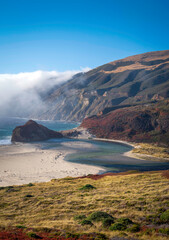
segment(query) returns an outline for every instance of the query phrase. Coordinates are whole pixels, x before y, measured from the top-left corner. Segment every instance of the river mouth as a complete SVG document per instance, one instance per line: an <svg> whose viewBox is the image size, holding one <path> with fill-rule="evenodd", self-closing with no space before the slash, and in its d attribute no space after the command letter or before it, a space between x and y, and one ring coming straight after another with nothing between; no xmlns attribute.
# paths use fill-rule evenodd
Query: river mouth
<svg viewBox="0 0 169 240"><path fill-rule="evenodd" d="M75 163L84 164L90 165L102 167L105 170L104 173L108 172L112 172L116 173L121 172L132 170L143 171L151 171L164 170L169 169L169 162L161 162L146 160L137 159L124 156L124 153L132 150L133 146L125 145L120 143L100 141L91 140L71 139L60 139L62 140L51 139L43 146L48 148L66 150L72 151L72 153L67 155L65 158L66 161Z"/></svg>
<svg viewBox="0 0 169 240"><path fill-rule="evenodd" d="M40 148L45 149L53 149L66 151L71 153L66 156L65 159L67 161L81 164L85 164L89 165L97 166L103 168L107 172L122 172L130 170L149 171L160 170L164 170L169 169L169 162L162 162L143 160L131 158L123 155L124 153L129 151L133 148L131 146L113 142L97 141L92 140L70 139L50 139L50 140L42 142L38 144ZM11 138L12 131L15 127L19 125L23 125L28 119L16 118L0 118L0 145L11 144L10 138ZM36 121L41 124L42 124L50 129L58 131L71 129L78 126L80 124L72 122L53 121Z"/></svg>

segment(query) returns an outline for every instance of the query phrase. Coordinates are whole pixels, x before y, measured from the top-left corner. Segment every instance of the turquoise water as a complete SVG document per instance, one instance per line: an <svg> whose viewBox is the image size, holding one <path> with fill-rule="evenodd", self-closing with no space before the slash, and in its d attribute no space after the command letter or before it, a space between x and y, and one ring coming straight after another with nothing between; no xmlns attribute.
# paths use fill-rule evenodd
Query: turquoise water
<svg viewBox="0 0 169 240"><path fill-rule="evenodd" d="M0 145L12 144L11 143L11 137L13 129L17 126L25 124L29 119L23 118L0 118ZM43 121L37 120L35 121L41 124L42 124L50 129L58 131L65 130L67 130L78 126L80 124L72 122L56 121Z"/></svg>
<svg viewBox="0 0 169 240"><path fill-rule="evenodd" d="M131 150L133 148L131 146L116 143L97 141L89 140L85 140L63 139L57 140L51 139L51 140L43 144L43 148L51 148L67 150L71 150L74 149L75 153L67 155L65 159L66 160L71 162L83 164L92 165L103 167L106 170L103 172L122 172L131 170L146 171L164 170L169 169L169 162L163 162L151 161L136 159L124 156L123 153Z"/></svg>
<svg viewBox="0 0 169 240"><path fill-rule="evenodd" d="M124 156L123 153L131 150L133 148L131 146L115 143L98 141L88 140L66 139L49 139L51 140L41 142L39 143L42 149L73 150L74 153L67 155L65 160L68 161L82 164L93 165L99 166L104 168L106 172L121 172L131 170L147 171L156 170L162 170L169 169L169 162L165 162L145 161ZM7 144L11 144L11 137L12 131L15 127L19 125L23 125L28 119L14 118L0 118L0 145ZM80 124L72 122L54 121L36 121L41 124L42 124L50 129L58 131L71 129L78 126Z"/></svg>

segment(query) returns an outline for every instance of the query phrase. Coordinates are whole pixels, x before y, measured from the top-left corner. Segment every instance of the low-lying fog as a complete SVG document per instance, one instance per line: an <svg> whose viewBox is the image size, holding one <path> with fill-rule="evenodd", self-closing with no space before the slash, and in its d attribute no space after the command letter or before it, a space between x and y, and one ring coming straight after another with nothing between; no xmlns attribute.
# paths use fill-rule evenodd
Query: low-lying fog
<svg viewBox="0 0 169 240"><path fill-rule="evenodd" d="M76 74L80 72L85 72L89 70L89 67L81 70L74 70L62 72L52 71L43 71L27 72L23 72L16 74L0 74L0 94L1 98L0 103L0 117L8 116L12 116L25 117L30 115L32 111L35 112L44 110L45 104L42 99L42 96L54 87L69 80Z"/></svg>

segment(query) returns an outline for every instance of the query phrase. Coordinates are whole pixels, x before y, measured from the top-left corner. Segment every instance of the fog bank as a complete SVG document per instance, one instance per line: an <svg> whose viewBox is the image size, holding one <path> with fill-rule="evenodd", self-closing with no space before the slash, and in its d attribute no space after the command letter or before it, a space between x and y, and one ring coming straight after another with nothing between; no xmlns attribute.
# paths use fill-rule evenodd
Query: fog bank
<svg viewBox="0 0 169 240"><path fill-rule="evenodd" d="M76 74L81 72L85 72L89 70L89 67L81 70L75 70L62 72L52 71L43 71L39 70L34 72L23 72L16 74L0 74L0 117L5 116L18 116L22 117L30 115L33 110L33 112L42 110L46 107L42 99L42 95L46 93L51 89L56 86L69 80Z"/></svg>

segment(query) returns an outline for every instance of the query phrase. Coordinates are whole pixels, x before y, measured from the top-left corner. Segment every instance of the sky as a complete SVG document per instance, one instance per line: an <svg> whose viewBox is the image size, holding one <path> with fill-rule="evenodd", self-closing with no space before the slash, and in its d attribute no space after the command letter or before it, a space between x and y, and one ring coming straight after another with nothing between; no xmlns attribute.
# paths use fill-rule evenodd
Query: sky
<svg viewBox="0 0 169 240"><path fill-rule="evenodd" d="M63 72L68 70L77 71L83 68L93 68L111 61L133 55L146 52L169 49L169 0L101 0L39 0L0 0L0 74L17 74L22 72L47 71L54 71Z"/></svg>

